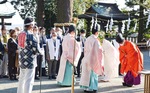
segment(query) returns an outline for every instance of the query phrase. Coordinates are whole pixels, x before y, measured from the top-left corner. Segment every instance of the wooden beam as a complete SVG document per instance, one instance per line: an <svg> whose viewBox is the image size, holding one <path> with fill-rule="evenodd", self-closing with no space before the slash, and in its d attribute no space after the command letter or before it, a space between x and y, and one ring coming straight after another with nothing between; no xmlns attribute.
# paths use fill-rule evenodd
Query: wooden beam
<svg viewBox="0 0 150 93"><path fill-rule="evenodd" d="M4 18L4 19L8 18L12 18L12 16L0 16L0 18Z"/></svg>
<svg viewBox="0 0 150 93"><path fill-rule="evenodd" d="M3 29L4 25L4 18L1 18L2 25L1 23Z"/></svg>
<svg viewBox="0 0 150 93"><path fill-rule="evenodd" d="M11 25L11 23L4 23L4 25ZM0 23L1 26L3 23Z"/></svg>

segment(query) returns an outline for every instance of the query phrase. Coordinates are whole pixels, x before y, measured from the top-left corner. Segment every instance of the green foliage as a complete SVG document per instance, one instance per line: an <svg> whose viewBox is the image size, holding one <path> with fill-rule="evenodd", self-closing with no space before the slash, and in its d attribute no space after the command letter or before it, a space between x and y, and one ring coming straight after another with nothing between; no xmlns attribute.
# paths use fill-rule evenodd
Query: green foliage
<svg viewBox="0 0 150 93"><path fill-rule="evenodd" d="M47 10L53 13L53 14L57 14L57 9L56 11L57 7L57 0L45 0L45 5L44 3L45 10Z"/></svg>
<svg viewBox="0 0 150 93"><path fill-rule="evenodd" d="M144 33L145 31L144 36L146 39L150 39L150 25L149 28L145 29Z"/></svg>
<svg viewBox="0 0 150 93"><path fill-rule="evenodd" d="M15 9L19 11L19 13L23 19L28 16L36 17L35 16L35 14L37 5L35 0L12 0L11 3L14 7Z"/></svg>
<svg viewBox="0 0 150 93"><path fill-rule="evenodd" d="M52 25L56 22L57 8L57 0L45 0L44 8L45 7L44 9L46 10L44 10L45 16L44 20L45 24L45 28L49 29L49 28L54 26Z"/></svg>
<svg viewBox="0 0 150 93"><path fill-rule="evenodd" d="M150 0L143 0L143 3L140 3L140 0L124 0L126 1L126 5L132 8L133 8L134 5L140 5L144 7L145 9L149 9L150 7Z"/></svg>
<svg viewBox="0 0 150 93"><path fill-rule="evenodd" d="M134 5L139 5L139 0L124 0L127 2L125 4L128 6L133 8Z"/></svg>
<svg viewBox="0 0 150 93"><path fill-rule="evenodd" d="M144 3L145 6L148 10L150 7L150 0L146 0Z"/></svg>
<svg viewBox="0 0 150 93"><path fill-rule="evenodd" d="M73 10L73 14L75 14L72 16L76 17L80 14L83 14L87 8L88 9L94 2L94 0L74 0Z"/></svg>

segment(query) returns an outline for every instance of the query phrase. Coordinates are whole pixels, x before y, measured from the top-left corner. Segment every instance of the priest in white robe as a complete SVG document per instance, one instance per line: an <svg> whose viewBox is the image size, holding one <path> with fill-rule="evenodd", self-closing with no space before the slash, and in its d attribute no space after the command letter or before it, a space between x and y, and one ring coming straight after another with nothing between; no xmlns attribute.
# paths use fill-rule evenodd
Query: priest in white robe
<svg viewBox="0 0 150 93"><path fill-rule="evenodd" d="M103 59L104 63L104 76L102 80L102 81L106 82L110 80L111 78L118 77L118 66L120 62L119 59L119 53L115 47L110 43L112 42L107 41L109 40L103 39L102 45L103 51L104 61Z"/></svg>
<svg viewBox="0 0 150 93"><path fill-rule="evenodd" d="M60 66L58 74L57 79L58 84L62 86L71 86L72 84L72 76L73 72L72 74L73 64L75 65L73 66L77 66L79 58L80 58L81 52L80 43L75 40L75 28L72 24L70 27L69 25L69 32L64 38L62 44L62 51L63 49L62 55L60 61Z"/></svg>
<svg viewBox="0 0 150 93"><path fill-rule="evenodd" d="M95 27L97 28L93 27L92 31L92 35L91 36L87 38L86 43L85 41L84 54L85 54L83 59L82 60L82 69L80 83L80 87L84 89L84 92L94 93L97 92L98 88L98 76L103 74L102 59L102 48L100 44L100 42L98 38L99 34L98 26Z"/></svg>

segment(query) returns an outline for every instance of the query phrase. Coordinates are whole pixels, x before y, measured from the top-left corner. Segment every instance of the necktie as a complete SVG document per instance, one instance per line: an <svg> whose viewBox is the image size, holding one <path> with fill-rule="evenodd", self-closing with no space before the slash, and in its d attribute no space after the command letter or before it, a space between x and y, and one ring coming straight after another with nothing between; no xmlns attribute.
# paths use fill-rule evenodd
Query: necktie
<svg viewBox="0 0 150 93"><path fill-rule="evenodd" d="M53 40L54 48L55 53L56 51L56 40ZM54 57L54 61L56 58L56 54Z"/></svg>
<svg viewBox="0 0 150 93"><path fill-rule="evenodd" d="M54 45L54 49L56 52L56 40L53 40Z"/></svg>

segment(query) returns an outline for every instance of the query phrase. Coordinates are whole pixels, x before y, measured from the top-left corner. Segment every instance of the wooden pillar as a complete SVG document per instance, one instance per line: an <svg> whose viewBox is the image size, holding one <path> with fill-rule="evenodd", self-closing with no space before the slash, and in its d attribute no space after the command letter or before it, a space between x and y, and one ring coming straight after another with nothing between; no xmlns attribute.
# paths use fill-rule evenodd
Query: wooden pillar
<svg viewBox="0 0 150 93"><path fill-rule="evenodd" d="M141 42L142 38L143 40L144 27L144 19L143 21L144 13L144 7L141 5L140 6L140 13L139 20L140 18L139 22L139 26L138 37L138 42ZM143 4L144 0L140 0L140 4L142 4Z"/></svg>
<svg viewBox="0 0 150 93"><path fill-rule="evenodd" d="M119 22L118 25L118 32L121 33L123 32L121 30L122 26L122 22Z"/></svg>
<svg viewBox="0 0 150 93"><path fill-rule="evenodd" d="M5 24L4 22L4 18L2 16L1 20L2 26L0 27L4 28Z"/></svg>
<svg viewBox="0 0 150 93"><path fill-rule="evenodd" d="M37 12L37 24L38 26L42 26L43 28L44 24L44 15L45 17L44 12L44 0L36 0L37 4L37 9L36 14Z"/></svg>
<svg viewBox="0 0 150 93"><path fill-rule="evenodd" d="M86 29L87 33L86 31L87 34L86 35L87 37L91 35L91 19L87 19L87 31Z"/></svg>
<svg viewBox="0 0 150 93"><path fill-rule="evenodd" d="M73 15L73 0L57 0L57 23L67 23L72 22L72 21L73 17L72 19Z"/></svg>
<svg viewBox="0 0 150 93"><path fill-rule="evenodd" d="M100 30L107 32L106 31L106 27L105 26L107 25L107 21L101 21L100 24Z"/></svg>

